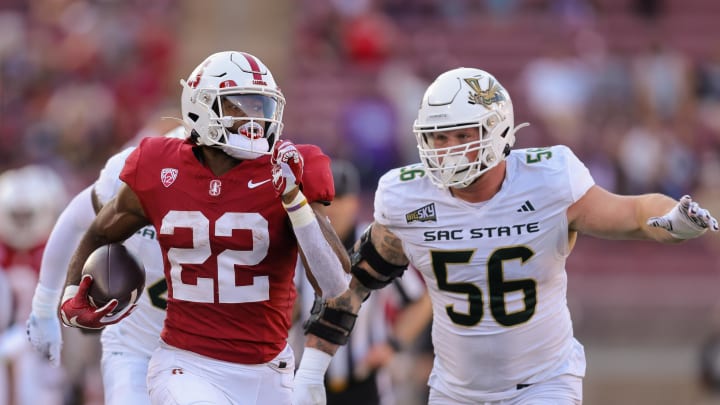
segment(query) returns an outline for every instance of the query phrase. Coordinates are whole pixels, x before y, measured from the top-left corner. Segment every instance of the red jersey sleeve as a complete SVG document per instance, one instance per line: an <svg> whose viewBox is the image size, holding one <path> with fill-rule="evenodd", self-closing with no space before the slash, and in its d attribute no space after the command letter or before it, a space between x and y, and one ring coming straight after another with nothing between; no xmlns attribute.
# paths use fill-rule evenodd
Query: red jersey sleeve
<svg viewBox="0 0 720 405"><path fill-rule="evenodd" d="M309 202L320 202L328 204L334 199L335 194L333 178L330 163L330 158L322 152L320 148L314 145L301 144L296 146L302 155L305 163L303 173L303 193Z"/></svg>
<svg viewBox="0 0 720 405"><path fill-rule="evenodd" d="M120 173L119 178L128 185L131 189L136 190L137 182L140 177L138 175L138 167L143 147L149 138L145 138L140 143L127 157L123 168Z"/></svg>

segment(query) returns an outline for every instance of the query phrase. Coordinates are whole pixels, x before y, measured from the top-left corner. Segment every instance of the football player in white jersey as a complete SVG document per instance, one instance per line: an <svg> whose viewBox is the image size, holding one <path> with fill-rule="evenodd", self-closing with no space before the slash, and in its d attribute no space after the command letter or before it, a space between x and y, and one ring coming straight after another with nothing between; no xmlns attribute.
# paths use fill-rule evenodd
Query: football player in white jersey
<svg viewBox="0 0 720 405"><path fill-rule="evenodd" d="M167 288L164 277L161 252L152 225L142 229L123 243L143 265L146 273L145 292L140 297L132 314L122 322L105 327L101 335L102 349L101 363L105 404L150 404L146 382L148 363L152 353L158 345L160 332L165 315L165 295ZM28 321L28 335L33 346L55 364L59 364L62 342L59 322L56 313L68 263L73 250L92 221L100 207L115 196L121 184L119 174L127 157L135 148L129 147L110 158L95 183L78 194L63 212L52 231L43 256L40 279L34 295L32 312ZM181 126L167 132L166 137L185 138L185 129Z"/></svg>
<svg viewBox="0 0 720 405"><path fill-rule="evenodd" d="M661 194L626 196L613 194L596 185L584 164L565 146L511 150L519 127L514 125L512 104L508 93L492 75L479 69L461 68L442 73L425 92L414 128L422 163L391 170L380 179L375 198L374 223L355 246L352 256L353 288L357 291L381 288L410 264L423 273L433 305L433 340L436 360L429 380L431 405L468 404L581 404L585 357L582 345L575 338L566 299L567 280L565 266L578 232L606 239L647 239L669 244L700 236L708 229L718 231L718 222L687 195L678 201Z"/></svg>

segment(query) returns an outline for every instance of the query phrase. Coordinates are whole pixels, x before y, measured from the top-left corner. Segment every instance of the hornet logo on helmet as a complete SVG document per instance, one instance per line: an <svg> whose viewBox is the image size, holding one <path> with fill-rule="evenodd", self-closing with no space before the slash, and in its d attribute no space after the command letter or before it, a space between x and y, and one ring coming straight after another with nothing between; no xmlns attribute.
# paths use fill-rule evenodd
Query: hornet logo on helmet
<svg viewBox="0 0 720 405"><path fill-rule="evenodd" d="M504 101L505 98L501 91L501 87L493 79L489 79L488 90L482 90L480 86L478 78L467 78L463 80L471 87L474 92L470 92L468 102L471 104L480 104L489 109L492 104Z"/></svg>
<svg viewBox="0 0 720 405"><path fill-rule="evenodd" d="M197 88L199 84L204 73L204 70L206 66L210 64L211 60L209 58L207 61L200 66L198 71L194 78L189 82L187 83L189 87L193 88Z"/></svg>

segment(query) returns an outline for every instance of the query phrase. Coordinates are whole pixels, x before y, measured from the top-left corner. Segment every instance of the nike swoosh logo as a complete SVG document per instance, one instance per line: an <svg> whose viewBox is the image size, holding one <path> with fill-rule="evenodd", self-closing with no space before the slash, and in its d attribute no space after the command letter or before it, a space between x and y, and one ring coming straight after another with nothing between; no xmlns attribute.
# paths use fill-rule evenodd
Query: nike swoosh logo
<svg viewBox="0 0 720 405"><path fill-rule="evenodd" d="M251 180L248 181L248 185L247 185L249 189L253 189L255 188L271 181L271 179L266 179L266 180L255 183Z"/></svg>

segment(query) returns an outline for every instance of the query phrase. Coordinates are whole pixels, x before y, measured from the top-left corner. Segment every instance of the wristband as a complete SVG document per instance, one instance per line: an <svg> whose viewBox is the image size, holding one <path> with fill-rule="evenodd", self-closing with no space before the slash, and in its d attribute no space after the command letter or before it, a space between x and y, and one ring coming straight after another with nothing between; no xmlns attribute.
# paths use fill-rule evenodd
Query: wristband
<svg viewBox="0 0 720 405"><path fill-rule="evenodd" d="M79 286L77 285L69 285L65 287L61 302L61 304L65 303L67 300L71 299L76 295L78 290L79 290Z"/></svg>
<svg viewBox="0 0 720 405"><path fill-rule="evenodd" d="M314 213L307 200L302 192L298 192L295 198L289 203L282 202L283 206L287 212L291 222L295 228L308 225L316 220Z"/></svg>
<svg viewBox="0 0 720 405"><path fill-rule="evenodd" d="M40 283L38 283L35 290L32 301L32 312L39 318L56 318L57 308L62 291L45 287Z"/></svg>
<svg viewBox="0 0 720 405"><path fill-rule="evenodd" d="M332 355L311 347L305 347L303 353L300 364L295 377L295 381L303 380L303 382L313 384L324 384L324 375L332 359Z"/></svg>

